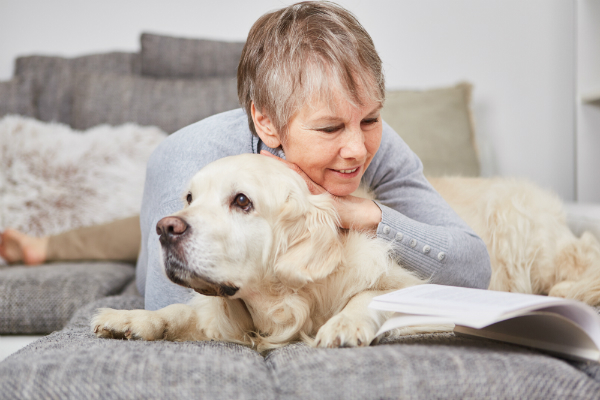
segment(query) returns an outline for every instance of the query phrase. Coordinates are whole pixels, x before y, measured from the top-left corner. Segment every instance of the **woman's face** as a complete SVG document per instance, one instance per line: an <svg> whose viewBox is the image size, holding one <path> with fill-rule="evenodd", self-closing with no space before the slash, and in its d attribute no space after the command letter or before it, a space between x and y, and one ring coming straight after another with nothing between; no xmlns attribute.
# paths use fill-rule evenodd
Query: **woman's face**
<svg viewBox="0 0 600 400"><path fill-rule="evenodd" d="M380 145L382 133L382 121L380 115L381 104L374 101L363 101L363 106L355 107L341 96L337 96L335 103L337 107L329 107L325 103L306 106L294 116L288 125L288 130L285 141L282 145L287 160L297 165L315 182L332 194L339 196L349 195L356 190L366 169L372 160Z"/></svg>

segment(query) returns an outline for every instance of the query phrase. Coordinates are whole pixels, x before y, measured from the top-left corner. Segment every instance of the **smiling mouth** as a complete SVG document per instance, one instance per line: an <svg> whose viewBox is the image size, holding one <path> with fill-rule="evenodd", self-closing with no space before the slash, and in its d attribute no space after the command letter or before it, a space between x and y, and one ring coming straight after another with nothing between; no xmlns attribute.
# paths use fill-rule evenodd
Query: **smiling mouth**
<svg viewBox="0 0 600 400"><path fill-rule="evenodd" d="M349 174L353 173L357 171L358 167L357 167L353 169L341 170L333 170L335 171L344 174Z"/></svg>

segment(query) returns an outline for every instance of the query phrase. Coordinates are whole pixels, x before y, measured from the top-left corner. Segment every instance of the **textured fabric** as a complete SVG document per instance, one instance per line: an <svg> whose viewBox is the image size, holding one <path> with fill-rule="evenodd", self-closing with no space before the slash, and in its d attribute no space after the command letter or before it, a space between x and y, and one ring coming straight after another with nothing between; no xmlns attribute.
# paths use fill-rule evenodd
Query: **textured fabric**
<svg viewBox="0 0 600 400"><path fill-rule="evenodd" d="M381 114L384 119L402 138L419 157L423 163L425 175L430 176L457 175L468 176L479 176L480 170L470 109L471 85L464 83L454 87L422 91L388 91L386 95L386 102Z"/></svg>
<svg viewBox="0 0 600 400"><path fill-rule="evenodd" d="M30 80L18 78L15 78L10 81L0 82L0 118L8 114L16 114L33 117L36 113L34 102L34 95L32 81Z"/></svg>
<svg viewBox="0 0 600 400"><path fill-rule="evenodd" d="M281 399L342 399L346 400L385 399L562 399L570 398L585 399L597 398L600 388L600 383L562 360L515 346L511 346L490 341L458 338L451 334L404 338L396 344L380 345L357 349L336 349L314 350L301 345L289 346L273 351L266 360L276 383Z"/></svg>
<svg viewBox="0 0 600 400"><path fill-rule="evenodd" d="M409 237L421 237L420 246L430 245L446 255L442 260L420 251L411 252L411 257L403 257L403 252L397 249L396 254L403 265L436 283L449 284L487 288L491 273L490 260L484 243L456 214L426 180L422 173L422 166L418 158L389 126L384 123L382 140L380 148L363 176L363 182L387 208L377 232L378 236L389 241L396 240L397 232ZM193 292L170 282L162 271L160 249L155 227L158 220L182 208L183 204L181 196L192 176L206 164L226 156L247 153L255 153L268 148L250 133L245 112L240 109L214 116L187 127L163 141L149 159L141 214L142 246L136 275L139 291L146 296L146 308L157 309L173 303L186 303ZM410 241L402 241L394 244L403 247L410 247ZM426 233L435 231L435 237L431 236L431 244ZM417 236L420 231L426 234ZM432 262L436 268L429 267Z"/></svg>
<svg viewBox="0 0 600 400"><path fill-rule="evenodd" d="M187 125L214 114L239 107L235 78L210 78L198 80L144 78L135 76L121 76L106 74L84 74L78 78L74 95L73 126L78 129L84 129L103 123L114 125L130 122L135 122L142 125L151 125L160 127L169 134Z"/></svg>
<svg viewBox="0 0 600 400"><path fill-rule="evenodd" d="M145 342L95 338L88 327L96 308L134 309L143 307L143 298L135 296L115 296L95 301L78 310L65 329L38 340L0 363L0 393L6 398L110 399L115 398L140 399L195 398L308 400L397 399L596 399L600 390L600 363L569 362L525 348L486 340L457 337L452 334L416 335L397 339L384 339L380 345L354 349L313 349L303 344L291 344L262 356L249 348L223 342Z"/></svg>
<svg viewBox="0 0 600 400"><path fill-rule="evenodd" d="M90 226L68 231L61 234L49 237L46 260L51 261L92 260L114 260L135 263L140 249L141 237L139 223L139 216L128 217L103 224Z"/></svg>
<svg viewBox="0 0 600 400"><path fill-rule="evenodd" d="M139 55L133 53L114 52L103 54L96 54L74 58L68 58L44 56L29 56L17 58L15 65L15 76L32 81L34 86L35 104L37 111L36 117L43 121L54 121L71 124L72 95L74 84L74 78L78 73L89 72L101 72L126 75L134 73L140 69Z"/></svg>
<svg viewBox="0 0 600 400"><path fill-rule="evenodd" d="M236 77L238 64L240 59L244 43L196 39L180 38L144 33L141 37L141 69L142 75L157 77L184 78L202 78L219 76L226 77Z"/></svg>
<svg viewBox="0 0 600 400"><path fill-rule="evenodd" d="M128 264L106 263L58 263L34 267L18 266L0 267L0 334L15 333L26 334L47 333L63 328L77 309L90 302L109 295L119 294L134 277L134 268Z"/></svg>
<svg viewBox="0 0 600 400"><path fill-rule="evenodd" d="M54 234L79 227L102 223L139 214L147 160L151 152L167 135L155 127L142 127L131 124L116 127L102 126L83 132L75 131L64 125L47 123L19 116L7 116L0 120L0 228L11 227L32 235L40 236Z"/></svg>
<svg viewBox="0 0 600 400"><path fill-rule="evenodd" d="M144 307L141 297L119 296L89 304L74 316L67 329L43 338L10 357L0 364L0 397L16 399L25 398L86 399L189 399L193 398L216 399L275 399L275 393L263 357L251 349L235 344L219 342L158 342L126 341L96 338L90 331L89 322L96 308L103 307L130 309Z"/></svg>

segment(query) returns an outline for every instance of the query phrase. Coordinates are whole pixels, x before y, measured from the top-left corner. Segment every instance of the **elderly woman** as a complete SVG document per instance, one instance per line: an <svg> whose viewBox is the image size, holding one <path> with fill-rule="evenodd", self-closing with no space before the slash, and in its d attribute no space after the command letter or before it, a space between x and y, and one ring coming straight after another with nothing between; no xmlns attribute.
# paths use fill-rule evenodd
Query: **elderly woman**
<svg viewBox="0 0 600 400"><path fill-rule="evenodd" d="M423 177L421 162L394 131L381 120L380 111L384 103L385 89L381 61L368 34L352 14L341 7L329 2L303 2L263 15L251 29L238 67L238 95L243 108L213 116L182 129L164 141L149 159L140 222L142 235L141 248L137 262L137 288L145 296L147 309L155 310L174 303L186 302L194 292L171 283L162 271L160 247L156 230L157 221L182 207L181 196L193 174L209 163L223 157L245 153L258 153L279 159L300 174L313 194L328 192L335 197L341 227L369 231L394 244L395 257L402 265L434 283L483 288L488 288L491 272L490 261L484 243L453 211ZM78 235L68 234L54 238L30 238L9 229L3 236L5 244L0 250L12 262L23 258L29 265L56 258L86 258L86 243L95 242L107 229L126 230L133 243L107 241L99 253L109 252L119 259L135 258L139 232L129 232L134 218L100 227L84 228ZM374 192L377 202L351 196L361 183ZM61 255L57 248L68 249L68 254Z"/></svg>
<svg viewBox="0 0 600 400"><path fill-rule="evenodd" d="M251 29L238 67L238 93L243 109L218 114L182 129L163 142L149 160L141 215L142 247L137 266L137 286L146 297L146 309L155 310L174 303L186 302L194 292L171 283L161 270L161 255L155 228L159 219L181 209L181 195L192 176L205 165L220 158L243 153L256 153L279 158L303 177L312 193L328 192L335 197L342 227L370 231L389 241L394 241L395 256L403 265L435 283L487 288L491 272L489 258L484 243L452 210L432 188L423 176L421 162L394 131L381 120L380 113L384 100L385 92L381 61L368 34L352 14L335 4L326 2L304 2L263 15ZM362 182L375 193L378 202L358 198L351 195Z"/></svg>

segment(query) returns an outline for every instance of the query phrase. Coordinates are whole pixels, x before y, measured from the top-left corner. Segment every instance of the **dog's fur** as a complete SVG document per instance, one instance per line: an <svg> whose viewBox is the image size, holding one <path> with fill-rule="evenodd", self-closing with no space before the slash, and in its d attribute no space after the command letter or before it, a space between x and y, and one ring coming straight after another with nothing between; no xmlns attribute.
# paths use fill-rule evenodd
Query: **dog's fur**
<svg viewBox="0 0 600 400"><path fill-rule="evenodd" d="M278 161L259 155L240 155L219 160L207 166L194 177L184 198L190 203L181 211L159 222L166 274L174 282L200 292L189 304L175 304L157 311L102 309L92 320L92 330L100 337L154 340L224 340L248 345L263 351L301 340L320 347L365 346L373 342L378 329L391 313L372 310L367 307L373 296L425 282L394 262L390 256L390 244L366 233L340 230L332 197L328 195L311 196L301 177ZM558 200L530 185L506 180L444 179L432 181L446 199L486 242L492 258L492 289L532 293L546 293L575 298L594 304L600 301L600 246L590 234L576 239L565 225Z"/></svg>

